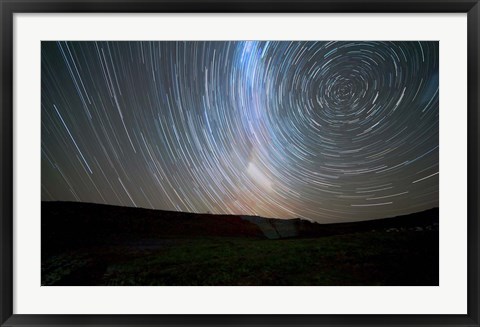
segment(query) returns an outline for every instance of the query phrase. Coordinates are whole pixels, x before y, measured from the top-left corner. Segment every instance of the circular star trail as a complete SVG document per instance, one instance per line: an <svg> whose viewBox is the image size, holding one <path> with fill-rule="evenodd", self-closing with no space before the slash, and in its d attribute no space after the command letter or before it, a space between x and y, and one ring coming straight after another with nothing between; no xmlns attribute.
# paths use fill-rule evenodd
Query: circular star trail
<svg viewBox="0 0 480 327"><path fill-rule="evenodd" d="M281 41L183 42L42 42L42 117L42 200L78 201L202 213L254 215L282 218L303 218L323 222L353 221L401 215L438 206L439 114L438 42L368 42L364 41L320 42Z"/></svg>

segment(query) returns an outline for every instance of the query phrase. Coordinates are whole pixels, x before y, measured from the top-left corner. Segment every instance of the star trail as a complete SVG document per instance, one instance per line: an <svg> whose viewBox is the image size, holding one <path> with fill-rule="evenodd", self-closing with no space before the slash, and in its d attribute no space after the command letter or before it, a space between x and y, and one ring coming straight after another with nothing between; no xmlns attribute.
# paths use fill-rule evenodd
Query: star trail
<svg viewBox="0 0 480 327"><path fill-rule="evenodd" d="M423 41L389 42L367 41L316 42L310 41L257 41L59 42L43 41L41 60L41 115L42 201L77 201L201 213L255 215L280 218L303 218L321 222L353 221L402 215L438 206L439 186L439 81L438 42Z"/></svg>

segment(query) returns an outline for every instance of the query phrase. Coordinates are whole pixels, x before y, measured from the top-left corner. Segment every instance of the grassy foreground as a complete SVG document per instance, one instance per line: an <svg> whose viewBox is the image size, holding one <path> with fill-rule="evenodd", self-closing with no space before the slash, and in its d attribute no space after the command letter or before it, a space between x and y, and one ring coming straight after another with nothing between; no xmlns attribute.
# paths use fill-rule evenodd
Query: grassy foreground
<svg viewBox="0 0 480 327"><path fill-rule="evenodd" d="M275 285L304 286L383 285L438 285L439 265L438 231L398 231L388 232L383 230L313 238L280 239L275 240L241 237L178 238L142 239L126 244L106 244L90 245L42 256L42 285L145 285L192 286L199 285L246 286Z"/></svg>

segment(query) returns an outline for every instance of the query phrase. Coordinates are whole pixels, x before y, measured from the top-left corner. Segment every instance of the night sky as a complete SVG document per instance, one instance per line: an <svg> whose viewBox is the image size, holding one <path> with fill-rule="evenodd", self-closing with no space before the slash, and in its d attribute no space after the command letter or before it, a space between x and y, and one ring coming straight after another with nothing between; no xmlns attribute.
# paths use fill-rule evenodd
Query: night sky
<svg viewBox="0 0 480 327"><path fill-rule="evenodd" d="M439 95L438 42L303 42L297 41L163 42L42 42L41 149L42 201L77 201L201 213L256 215L283 218L304 218L322 222L341 222L394 216L438 207L439 183Z"/></svg>

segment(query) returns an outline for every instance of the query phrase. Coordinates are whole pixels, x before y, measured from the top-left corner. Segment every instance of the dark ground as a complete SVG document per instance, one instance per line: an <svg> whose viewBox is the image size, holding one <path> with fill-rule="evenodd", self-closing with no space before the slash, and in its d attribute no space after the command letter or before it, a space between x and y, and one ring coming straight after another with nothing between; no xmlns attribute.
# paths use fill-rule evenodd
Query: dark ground
<svg viewBox="0 0 480 327"><path fill-rule="evenodd" d="M280 285L299 286L328 285L332 286L353 285L438 285L439 277L438 208L406 216L358 223L320 225L298 220L285 221L250 217L203 215L79 203L57 202L42 202L42 285L167 285L171 286L216 285Z"/></svg>

